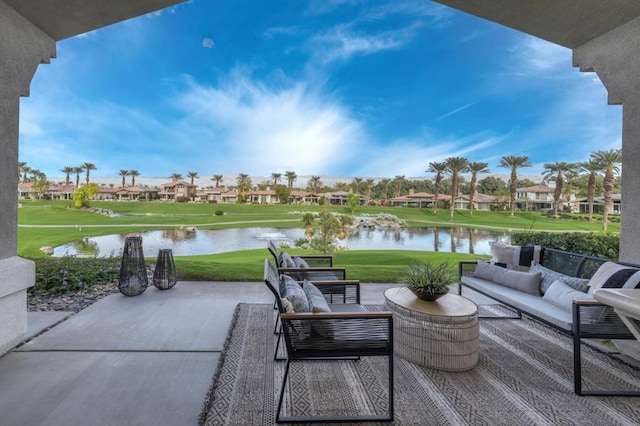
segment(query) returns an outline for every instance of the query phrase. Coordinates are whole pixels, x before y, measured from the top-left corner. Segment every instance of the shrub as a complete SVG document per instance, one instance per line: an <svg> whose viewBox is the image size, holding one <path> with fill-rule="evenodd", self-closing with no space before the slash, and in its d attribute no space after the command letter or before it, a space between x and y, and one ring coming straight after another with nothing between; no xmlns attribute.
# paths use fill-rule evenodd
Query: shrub
<svg viewBox="0 0 640 426"><path fill-rule="evenodd" d="M118 278L121 256L112 256L105 258L84 258L72 256L65 256L58 258L47 257L35 259L36 267L36 279L34 291L40 294L61 294L90 288L94 285L102 285L115 282Z"/></svg>
<svg viewBox="0 0 640 426"><path fill-rule="evenodd" d="M559 233L537 232L514 232L511 236L512 243L516 245L523 245L532 244L593 256L616 260L619 260L619 249L620 239L618 235L611 234L579 233Z"/></svg>
<svg viewBox="0 0 640 426"><path fill-rule="evenodd" d="M213 213L217 216L221 216L224 215L224 211L223 211L219 209L217 210Z"/></svg>

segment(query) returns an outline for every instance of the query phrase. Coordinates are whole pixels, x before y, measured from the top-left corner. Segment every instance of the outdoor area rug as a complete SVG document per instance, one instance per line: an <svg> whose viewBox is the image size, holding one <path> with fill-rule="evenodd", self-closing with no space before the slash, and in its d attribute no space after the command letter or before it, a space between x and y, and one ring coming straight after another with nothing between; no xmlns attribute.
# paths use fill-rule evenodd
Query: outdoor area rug
<svg viewBox="0 0 640 426"><path fill-rule="evenodd" d="M465 372L447 372L423 368L395 356L395 422L369 424L416 425L640 425L640 397L580 397L573 393L572 339L534 321L524 320L481 320L479 364L473 369ZM223 351L200 417L200 425L274 425L276 404L285 362L273 360L275 344L273 306L265 304L238 304ZM387 409L387 357L372 357L354 361L317 361L292 363L282 415L336 414L384 414ZM583 372L585 388L640 390L640 370L583 345ZM381 307L368 307L375 311Z"/></svg>

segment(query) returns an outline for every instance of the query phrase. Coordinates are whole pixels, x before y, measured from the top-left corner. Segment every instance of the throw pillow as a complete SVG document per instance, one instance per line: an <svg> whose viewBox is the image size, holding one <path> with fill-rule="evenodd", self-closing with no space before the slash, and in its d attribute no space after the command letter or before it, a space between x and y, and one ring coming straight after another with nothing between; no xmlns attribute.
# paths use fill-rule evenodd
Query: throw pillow
<svg viewBox="0 0 640 426"><path fill-rule="evenodd" d="M296 266L294 261L290 254L284 251L282 252L281 252L279 256L280 258L280 265L278 266L285 268L295 268Z"/></svg>
<svg viewBox="0 0 640 426"><path fill-rule="evenodd" d="M296 281L289 277L283 275L285 278L285 296L291 303L296 313L306 312L310 312L308 300L305 293L303 289Z"/></svg>
<svg viewBox="0 0 640 426"><path fill-rule="evenodd" d="M303 287L304 291L309 301L310 307L310 311L314 313L327 313L331 312L328 304L321 291L312 283L306 280L304 280ZM311 320L311 326L313 331L326 338L333 338L334 334L333 320Z"/></svg>
<svg viewBox="0 0 640 426"><path fill-rule="evenodd" d="M295 313L295 311L292 304L291 303L287 298L281 298L281 303L285 313Z"/></svg>
<svg viewBox="0 0 640 426"><path fill-rule="evenodd" d="M537 272L541 273L540 293L545 294L547 290L555 281L560 280L574 289L587 293L589 283L588 279L573 277L557 272L538 264L531 266L530 272Z"/></svg>
<svg viewBox="0 0 640 426"><path fill-rule="evenodd" d="M592 294L596 289L603 288L640 288L640 271L639 269L623 265L613 262L606 262L600 266L589 282L589 294Z"/></svg>
<svg viewBox="0 0 640 426"><path fill-rule="evenodd" d="M514 246L495 241L491 245L492 263L501 264L505 264L508 269L513 269L523 271L528 271L529 267L533 264L539 263L544 249L540 246L529 245L527 246Z"/></svg>
<svg viewBox="0 0 640 426"><path fill-rule="evenodd" d="M566 311L572 312L573 300L594 300L592 296L571 287L560 280L555 280L548 288L543 297L544 300Z"/></svg>
<svg viewBox="0 0 640 426"><path fill-rule="evenodd" d="M309 266L307 262L303 258L298 256L294 256L293 259L293 261L296 267L301 268L309 268Z"/></svg>
<svg viewBox="0 0 640 426"><path fill-rule="evenodd" d="M540 295L540 273L532 273L506 269L499 266L494 265L478 260L474 273L474 277L485 279L506 287L532 294Z"/></svg>

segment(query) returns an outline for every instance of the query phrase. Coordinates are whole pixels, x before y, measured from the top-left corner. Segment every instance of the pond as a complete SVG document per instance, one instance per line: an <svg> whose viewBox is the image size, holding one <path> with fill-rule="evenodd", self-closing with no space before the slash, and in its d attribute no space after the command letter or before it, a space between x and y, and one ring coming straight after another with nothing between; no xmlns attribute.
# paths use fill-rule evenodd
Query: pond
<svg viewBox="0 0 640 426"><path fill-rule="evenodd" d="M68 255L106 257L112 255L120 255L126 237L132 235L142 236L144 254L149 257L157 255L159 249L170 248L175 256L185 256L211 254L258 248L266 248L268 240L274 240L277 246L286 241L293 248L295 240L304 237L304 229L285 229L265 227L237 228L218 230L196 230L178 229L140 232L129 234L117 234L95 237L88 237L55 248L53 255L58 257ZM423 227L421 228L387 229L359 229L350 233L348 237L339 243L351 250L417 250L483 254L490 254L489 242L496 241L509 243L509 237L507 233L464 228L445 228Z"/></svg>

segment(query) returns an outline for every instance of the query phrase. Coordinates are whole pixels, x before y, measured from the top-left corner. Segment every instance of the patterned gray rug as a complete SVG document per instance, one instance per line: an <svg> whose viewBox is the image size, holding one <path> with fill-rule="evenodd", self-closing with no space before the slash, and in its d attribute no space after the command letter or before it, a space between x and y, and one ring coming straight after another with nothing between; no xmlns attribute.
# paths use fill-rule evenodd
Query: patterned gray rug
<svg viewBox="0 0 640 426"><path fill-rule="evenodd" d="M466 372L445 372L419 367L395 356L395 422L379 424L417 425L640 425L640 399L628 397L580 397L573 394L572 357L572 343L570 338L531 320L481 320L480 357L478 367ZM239 304L219 364L200 416L200 425L274 425L275 409L285 362L273 362L275 339L273 332L274 311L272 305ZM387 403L386 378L386 357L374 357L353 361L321 361L292 363L289 388L285 402L286 415L306 415L315 413L366 414L385 412ZM640 371L583 345L583 375L586 388L640 389ZM293 392L296 396L295 401L289 398Z"/></svg>

